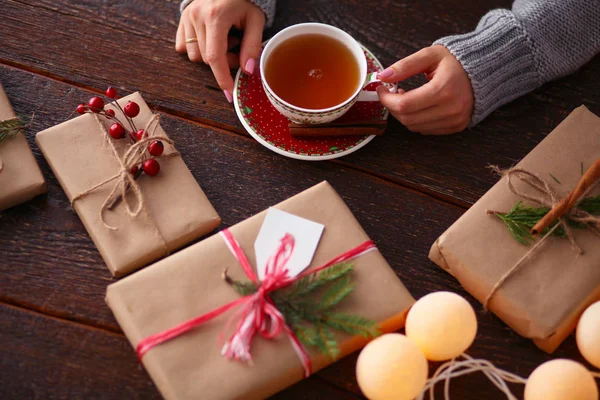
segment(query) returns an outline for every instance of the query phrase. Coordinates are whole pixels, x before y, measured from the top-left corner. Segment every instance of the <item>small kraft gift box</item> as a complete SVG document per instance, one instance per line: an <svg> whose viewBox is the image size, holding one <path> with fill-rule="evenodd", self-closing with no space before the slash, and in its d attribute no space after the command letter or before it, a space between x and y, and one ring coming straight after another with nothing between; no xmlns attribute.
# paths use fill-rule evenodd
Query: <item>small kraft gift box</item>
<svg viewBox="0 0 600 400"><path fill-rule="evenodd" d="M536 345L547 352L553 352L574 329L579 317L588 305L600 299L600 188L597 181L600 163L600 119L583 105L575 110L522 160L514 167L501 172L504 176L432 245L430 259L456 277L465 289L522 336L534 340ZM534 237L531 232L536 222L556 206L571 198L573 202L565 215ZM583 182L588 186L583 192L579 191ZM574 198L570 197L576 192L582 197Z"/></svg>
<svg viewBox="0 0 600 400"><path fill-rule="evenodd" d="M162 257L213 230L220 224L220 218L159 123L158 114L154 115L138 92L118 100L119 107L112 103L96 112L90 112L38 133L36 137L37 143L112 274L116 277L120 277ZM132 125L145 129L129 132L120 124L115 122L115 115L122 122L125 118ZM126 115L128 104L134 104L135 117L129 120ZM150 146L155 146L159 151L150 151ZM151 168L144 168L148 159ZM160 142L159 147L152 142ZM139 131L140 137L134 138ZM147 153L156 153L157 157Z"/></svg>

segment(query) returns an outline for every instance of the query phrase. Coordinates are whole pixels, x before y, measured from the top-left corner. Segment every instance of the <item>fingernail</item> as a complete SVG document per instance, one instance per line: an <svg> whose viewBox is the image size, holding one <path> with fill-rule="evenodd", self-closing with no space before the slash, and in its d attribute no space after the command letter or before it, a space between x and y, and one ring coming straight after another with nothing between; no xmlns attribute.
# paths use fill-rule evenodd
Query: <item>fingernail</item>
<svg viewBox="0 0 600 400"><path fill-rule="evenodd" d="M377 77L380 79L384 79L389 77L393 75L393 71L392 68L386 68L386 69L378 73Z"/></svg>
<svg viewBox="0 0 600 400"><path fill-rule="evenodd" d="M248 59L245 65L245 69L246 71L249 75L253 75L254 70L255 66L255 61L253 58L249 58L251 59Z"/></svg>
<svg viewBox="0 0 600 400"><path fill-rule="evenodd" d="M233 99L231 92L228 90L224 90L223 92L229 103L232 103Z"/></svg>

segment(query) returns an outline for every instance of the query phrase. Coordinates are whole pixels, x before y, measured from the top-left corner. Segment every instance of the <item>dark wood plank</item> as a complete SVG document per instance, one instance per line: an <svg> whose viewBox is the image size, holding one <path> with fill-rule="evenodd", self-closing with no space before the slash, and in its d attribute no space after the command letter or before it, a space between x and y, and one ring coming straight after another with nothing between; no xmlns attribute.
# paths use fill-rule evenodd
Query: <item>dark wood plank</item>
<svg viewBox="0 0 600 400"><path fill-rule="evenodd" d="M161 399L160 395L143 367L138 363L129 343L123 335L85 326L0 304L0 343L0 366L3 374L0 380L0 398L8 399ZM316 399L330 399L355 400L361 398L332 386L319 377L311 377L270 398L295 400Z"/></svg>
<svg viewBox="0 0 600 400"><path fill-rule="evenodd" d="M329 180L342 195L407 287L417 298L435 290L452 290L468 298L475 307L480 325L479 337L470 352L475 356L485 357L512 371L525 375L549 357L536 349L531 342L518 336L491 314L483 312L481 306L462 290L456 281L427 259L428 248L437 236L463 212L460 208L445 204L426 196L332 163L304 163L281 158L260 147L257 143L237 135L211 131L176 118L163 118L164 129L177 141L179 150L227 225L233 224L324 179ZM92 93L11 68L0 67L0 78L17 112L26 114L35 109L37 117L27 135L49 184L48 194L28 203L5 212L0 219L0 247L1 300L51 315L96 326L114 332L121 332L104 302L105 287L111 281L109 273L75 213L71 211L64 194L33 142L35 132L64 120L74 106ZM354 377L354 358L350 357L334 364L318 375L349 391L359 393ZM499 398L481 376L457 381L455 392L464 399ZM572 358L579 357L571 339L556 354ZM128 348L125 357L133 357L133 352Z"/></svg>
<svg viewBox="0 0 600 400"><path fill-rule="evenodd" d="M0 61L28 68L59 79L100 90L111 83L127 90L143 90L149 100L160 109L187 118L242 133L242 129L231 107L226 104L221 92L214 89L215 83L208 68L192 64L174 52L172 43L178 16L176 0L166 3L160 0L119 2L115 0L107 2L64 0L57 1L3 0L0 4L0 11L7 16L0 30L7 44L0 48ZM424 137L409 132L394 120L386 134L362 150L339 161L343 165L365 170L406 186L423 191L463 206L472 205L497 179L484 169L487 164L510 165L524 156L574 108L583 103L600 114L600 85L595 78L600 72L600 56L571 76L549 84L501 108L475 129L461 134L445 137ZM267 37L289 24L308 21L320 21L339 26L367 45L387 65L429 44L439 36L471 30L483 14L493 7L510 6L511 0L465 1L457 0L410 2L381 2L353 0L324 2L312 0L304 2L279 1L275 27L267 32ZM423 81L414 78L401 85L411 89Z"/></svg>
<svg viewBox="0 0 600 400"><path fill-rule="evenodd" d="M176 31L180 15L179 10L180 0L130 0L126 1L116 0L105 0L100 2L96 0L41 0L37 3L25 0L21 2L38 6L67 15L76 17L82 20L90 20L102 25L154 40L159 39L174 45Z"/></svg>

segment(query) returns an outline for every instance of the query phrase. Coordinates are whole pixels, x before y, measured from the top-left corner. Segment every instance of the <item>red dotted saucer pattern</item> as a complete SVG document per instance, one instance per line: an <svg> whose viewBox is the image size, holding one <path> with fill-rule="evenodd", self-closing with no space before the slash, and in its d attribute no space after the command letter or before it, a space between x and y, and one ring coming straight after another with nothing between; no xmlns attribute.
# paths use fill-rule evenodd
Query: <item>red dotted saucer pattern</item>
<svg viewBox="0 0 600 400"><path fill-rule="evenodd" d="M260 71L256 71L250 76L241 72L235 91L242 117L255 133L270 144L280 149L300 155L309 156L322 156L336 154L350 149L358 145L368 138L368 136L355 136L331 138L295 138L291 136L288 126L288 120L275 109L266 96L261 82ZM358 102L353 105L348 112L336 121L344 122L386 119L386 109L378 101L372 102ZM380 64L369 51L365 50L368 66L368 72L374 72L382 69ZM375 90L379 83L368 85L367 90Z"/></svg>

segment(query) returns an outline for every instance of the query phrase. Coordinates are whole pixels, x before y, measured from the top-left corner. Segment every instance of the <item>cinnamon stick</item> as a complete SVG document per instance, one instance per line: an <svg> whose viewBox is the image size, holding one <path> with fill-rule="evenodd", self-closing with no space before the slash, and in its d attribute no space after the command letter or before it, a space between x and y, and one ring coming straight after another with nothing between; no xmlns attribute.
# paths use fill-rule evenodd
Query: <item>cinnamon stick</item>
<svg viewBox="0 0 600 400"><path fill-rule="evenodd" d="M541 219L534 226L531 231L532 235L536 235L543 231L554 222L565 214L589 188L593 184L600 178L600 158L590 166L577 185L571 192L571 193L558 203Z"/></svg>
<svg viewBox="0 0 600 400"><path fill-rule="evenodd" d="M295 137L316 137L339 136L353 136L376 135L380 135L384 133L387 125L387 120L380 120L348 122L336 122L325 124L317 124L319 125L289 123L290 134Z"/></svg>

